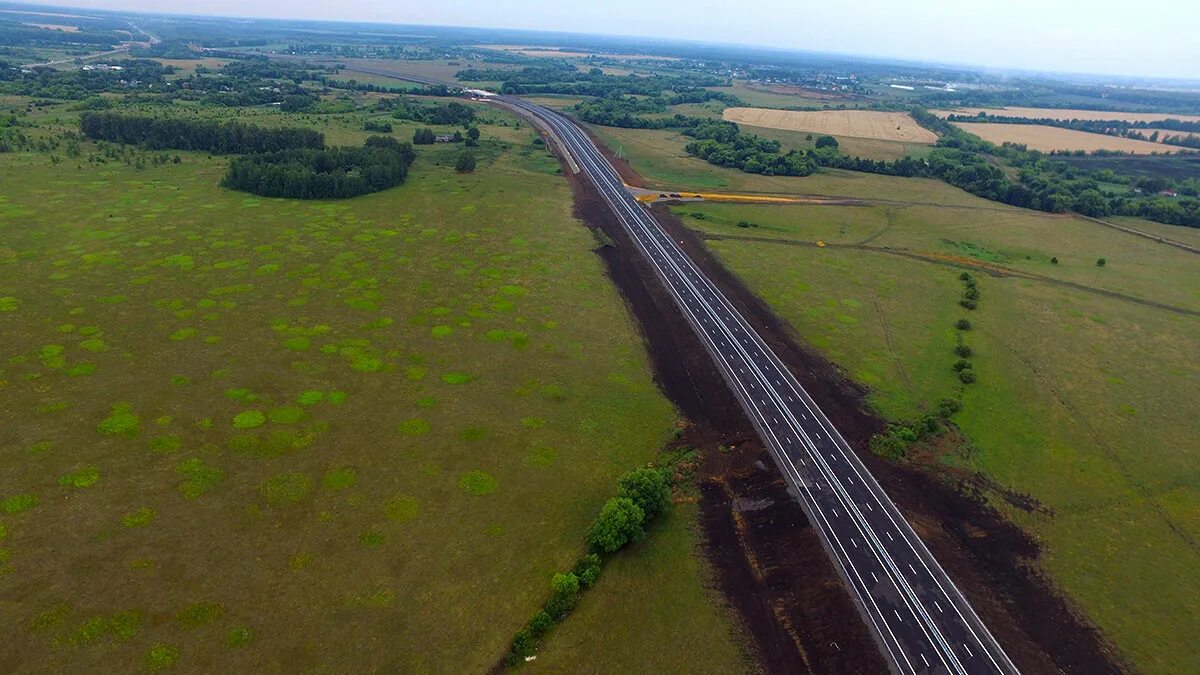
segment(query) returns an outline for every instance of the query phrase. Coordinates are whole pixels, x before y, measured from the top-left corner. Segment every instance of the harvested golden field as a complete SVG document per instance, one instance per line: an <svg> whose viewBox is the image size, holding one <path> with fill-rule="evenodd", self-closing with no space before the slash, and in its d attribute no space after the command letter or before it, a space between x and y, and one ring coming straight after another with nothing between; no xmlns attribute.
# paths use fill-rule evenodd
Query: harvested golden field
<svg viewBox="0 0 1200 675"><path fill-rule="evenodd" d="M963 108L952 110L936 110L930 111L941 117L947 117L951 115L975 115L981 112L992 115L1033 119L1078 120L1096 121L1121 120L1131 122L1152 122L1167 119L1176 119L1188 121L1200 121L1200 115L1191 115L1164 113L1145 113L1068 109L1037 108L1027 107L1007 107L1003 108Z"/></svg>
<svg viewBox="0 0 1200 675"><path fill-rule="evenodd" d="M39 23L27 23L23 25L27 25L50 30L59 30L65 32L78 32L79 28L77 26L61 24Z"/></svg>
<svg viewBox="0 0 1200 675"><path fill-rule="evenodd" d="M1158 153L1165 154L1176 152L1178 148L1158 143L1085 132L1043 125L988 123L955 123L957 127L998 145L1007 142L1023 144L1030 149L1047 152L1055 150L1081 150L1090 152L1097 150L1112 150L1140 154Z"/></svg>
<svg viewBox="0 0 1200 675"><path fill-rule="evenodd" d="M629 53L608 53L593 51L573 51L568 48L549 47L526 45L487 44L477 46L481 48L517 53L525 56L536 57L563 58L584 58L592 55L611 58L669 61L677 61L678 57L661 56Z"/></svg>
<svg viewBox="0 0 1200 675"><path fill-rule="evenodd" d="M881 140L926 143L934 143L938 137L932 132L920 126L906 113L854 110L803 111L734 107L723 111L724 119L742 124L777 129Z"/></svg>

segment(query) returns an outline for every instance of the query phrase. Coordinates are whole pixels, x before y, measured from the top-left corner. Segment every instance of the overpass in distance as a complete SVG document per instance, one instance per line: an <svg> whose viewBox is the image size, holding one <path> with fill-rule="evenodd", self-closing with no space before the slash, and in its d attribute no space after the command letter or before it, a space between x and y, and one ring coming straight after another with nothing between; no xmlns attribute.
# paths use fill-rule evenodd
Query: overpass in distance
<svg viewBox="0 0 1200 675"><path fill-rule="evenodd" d="M617 172L578 125L565 115L514 96L488 96L538 121L555 135L569 162L585 173L648 261L725 378L806 513L892 670L898 673L1016 674L1018 669L853 450L775 353L642 205L625 188ZM448 84L381 71L363 71L426 84Z"/></svg>

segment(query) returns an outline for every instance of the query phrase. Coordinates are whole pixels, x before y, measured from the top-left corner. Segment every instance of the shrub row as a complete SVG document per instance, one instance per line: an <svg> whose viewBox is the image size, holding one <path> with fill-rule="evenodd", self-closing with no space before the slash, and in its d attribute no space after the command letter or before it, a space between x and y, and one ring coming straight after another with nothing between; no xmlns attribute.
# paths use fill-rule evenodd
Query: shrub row
<svg viewBox="0 0 1200 675"><path fill-rule="evenodd" d="M541 609L514 635L506 661L506 665L516 665L533 654L540 639L557 623L563 620L576 606L582 592L593 585L599 576L604 558L643 538L646 526L669 508L671 493L670 475L666 470L657 468L642 468L628 472L619 479L617 495L608 500L587 532L586 539L588 553L579 559L571 572L555 574L551 581L551 593Z"/></svg>
<svg viewBox="0 0 1200 675"><path fill-rule="evenodd" d="M972 355L971 347L964 343L963 332L970 330L971 324L967 319L963 318L956 323L956 328L960 331L956 334L957 342L953 352L960 358L954 363L953 368L963 384L971 384L977 380L970 361L965 360ZM969 311L977 308L980 295L976 282L970 273L964 271L960 275L959 279L964 282L965 288L963 297L958 303Z"/></svg>
<svg viewBox="0 0 1200 675"><path fill-rule="evenodd" d="M961 409L961 403L955 399L945 399L940 402L937 410L913 421L894 423L890 423L884 433L874 435L869 442L869 450L875 454L893 459L902 459L907 456L911 447L920 441L942 434L946 429L948 418Z"/></svg>

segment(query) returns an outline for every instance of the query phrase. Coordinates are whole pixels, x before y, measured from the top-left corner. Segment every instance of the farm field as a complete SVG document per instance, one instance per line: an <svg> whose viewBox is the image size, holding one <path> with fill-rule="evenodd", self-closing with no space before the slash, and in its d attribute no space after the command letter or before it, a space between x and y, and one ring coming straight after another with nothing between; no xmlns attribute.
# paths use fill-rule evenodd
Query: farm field
<svg viewBox="0 0 1200 675"><path fill-rule="evenodd" d="M420 89L422 85L412 82L408 82L385 76L348 70L343 70L336 74L327 75L328 79L340 82L347 82L354 81L361 84L372 84L387 89Z"/></svg>
<svg viewBox="0 0 1200 675"><path fill-rule="evenodd" d="M999 145L1008 142L1026 145L1030 149L1047 152L1056 150L1081 151L1111 150L1140 154L1158 153L1163 154L1178 152L1179 147L1152 142L1049 126L1028 124L972 123L953 122L954 125L985 140Z"/></svg>
<svg viewBox="0 0 1200 675"><path fill-rule="evenodd" d="M816 97L787 92L774 91L761 87L748 84L742 81L734 81L734 85L722 87L707 87L715 91L721 91L736 95L750 107L775 108L800 108L819 109L827 106L833 108L845 107L850 108L858 107L855 102L842 100L834 101L824 97Z"/></svg>
<svg viewBox="0 0 1200 675"><path fill-rule="evenodd" d="M1194 255L1084 221L1010 209L972 210L877 205L856 207L687 204L675 208L688 226L715 237L705 244L814 346L871 389L870 403L889 419L912 419L962 390L964 409L953 418L969 441L969 453L944 456L942 461L975 469L1015 491L1032 495L1049 511L1031 513L996 503L1041 542L1043 569L1140 671L1163 674L1187 671L1200 657L1189 628L1200 620L1200 556L1193 543L1200 534L1200 467L1191 448L1192 424L1200 413L1200 366L1192 356L1200 346L1200 284ZM953 370L956 320L968 317L972 329L963 333L979 380L964 389ZM970 313L956 304L962 293L961 271L972 267L981 292L979 309ZM1153 307L1105 291L1173 304L1182 311ZM1008 276L992 276L985 268L1013 270ZM1099 256L1108 256L1105 268L1094 265Z"/></svg>
<svg viewBox="0 0 1200 675"><path fill-rule="evenodd" d="M807 177L765 176L712 165L689 155L683 149L689 139L677 132L664 130L623 129L611 127L589 126L592 132L614 152L628 161L650 188L669 192L706 189L748 193L783 195L813 195L902 202L972 205L983 208L995 208L995 204L981 200L935 179L911 179L839 170L825 170Z"/></svg>
<svg viewBox="0 0 1200 675"><path fill-rule="evenodd" d="M936 134L916 124L912 117L904 113L854 110L842 111L796 111L734 107L724 109L723 116L727 121L753 126L840 136L892 141L934 143L937 139Z"/></svg>
<svg viewBox="0 0 1200 675"><path fill-rule="evenodd" d="M585 58L593 55L601 57L617 59L641 60L678 61L678 57L652 55L632 53L608 53L596 51L575 51L568 47L553 47L530 45L483 44L477 46L481 48L516 53L526 56L556 58Z"/></svg>
<svg viewBox="0 0 1200 675"><path fill-rule="evenodd" d="M959 108L951 110L931 110L935 114L945 118L951 115L976 115L980 113L1011 117L1019 117L1031 119L1080 120L1095 121L1120 120L1131 122L1153 122L1165 119L1176 119L1184 121L1200 121L1200 115L1193 115L1168 113L1124 112L1097 110L1019 107L1003 107L1001 108Z"/></svg>
<svg viewBox="0 0 1200 675"><path fill-rule="evenodd" d="M337 61L349 66L362 67L380 71L426 78L451 83L457 82L455 77L456 73L471 66L503 69L516 67L511 64L491 63L467 63L450 59L428 60L403 60L381 59L341 58Z"/></svg>
<svg viewBox="0 0 1200 675"><path fill-rule="evenodd" d="M230 62L228 59L205 57L206 58L188 59L169 59L157 58L153 60L163 64L177 68L179 71L170 77L174 79L194 74L197 67L202 66L209 69L214 70ZM128 56L124 56L121 58L135 58Z"/></svg>
<svg viewBox="0 0 1200 675"><path fill-rule="evenodd" d="M182 162L138 168L119 160L93 166L83 158L52 164L47 153L0 154L0 170L10 177L0 198L0 311L7 331L0 352L0 465L0 621L10 628L0 648L0 671L138 669L173 665L186 671L305 670L485 671L503 655L511 636L545 600L551 573L567 568L582 551L584 532L621 473L654 459L676 416L652 382L640 340L592 250L595 240L572 218L570 191L555 161L503 112L484 125L477 173L454 173L454 146L423 147L407 183L384 192L334 203L265 199L218 188L227 158L181 152ZM695 554L694 511L684 506L638 546L617 557L587 600L621 615L632 632L657 622L623 581L671 571L669 583L680 599L673 627L703 643L711 664L739 664L741 645ZM579 653L618 653L613 663L688 657L695 644L655 643L652 657L593 632L562 645ZM333 142L362 142L362 115L284 115L273 110L246 117L297 124L316 119ZM73 116L61 106L38 113L35 135L70 126Z"/></svg>
<svg viewBox="0 0 1200 675"><path fill-rule="evenodd" d="M1200 248L1200 228L1183 227L1159 223L1140 218L1121 216L1110 216L1103 219L1153 235L1160 236Z"/></svg>

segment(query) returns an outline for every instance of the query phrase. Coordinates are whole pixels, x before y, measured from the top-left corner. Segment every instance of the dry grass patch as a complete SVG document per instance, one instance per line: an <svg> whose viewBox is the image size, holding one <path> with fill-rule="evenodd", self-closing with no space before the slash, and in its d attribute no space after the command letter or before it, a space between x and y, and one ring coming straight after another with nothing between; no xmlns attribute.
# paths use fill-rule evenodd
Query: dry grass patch
<svg viewBox="0 0 1200 675"><path fill-rule="evenodd" d="M991 123L956 123L957 127L998 145L1007 142L1023 144L1030 149L1047 152L1055 150L1082 151L1111 150L1140 154L1159 153L1166 154L1178 151L1171 146L1153 142L1040 125Z"/></svg>
<svg viewBox="0 0 1200 675"><path fill-rule="evenodd" d="M989 115L1035 119L1076 120L1098 121L1119 120L1131 122L1152 122L1167 119L1176 119L1188 121L1200 121L1200 115L1187 115L1168 113L1145 113L1091 110L1024 107L1006 107L1004 108L963 108L952 110L933 110L932 112L941 117L947 117L951 115L976 115L982 112Z"/></svg>
<svg viewBox="0 0 1200 675"><path fill-rule="evenodd" d="M736 107L726 109L723 113L724 119L738 123L761 127L852 137L894 141L932 143L937 140L936 134L920 126L906 113L855 110L799 111Z"/></svg>

